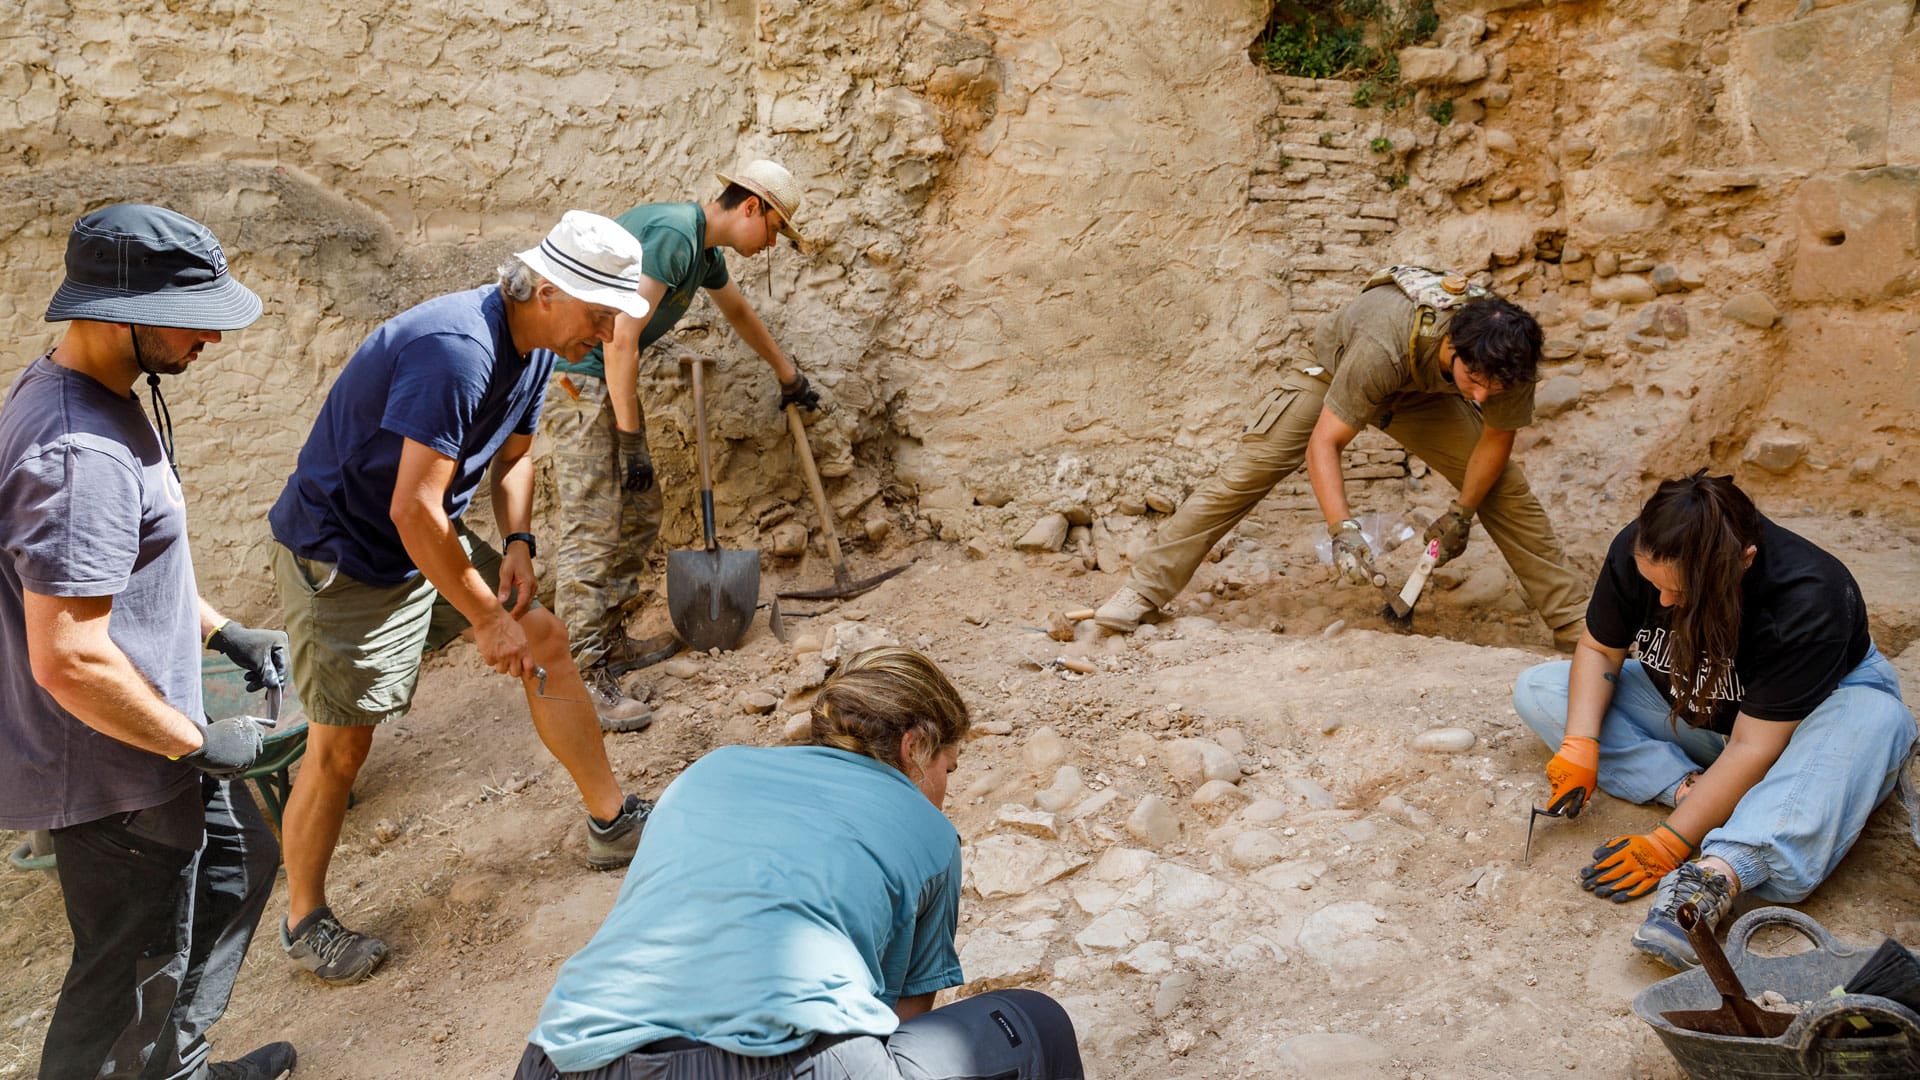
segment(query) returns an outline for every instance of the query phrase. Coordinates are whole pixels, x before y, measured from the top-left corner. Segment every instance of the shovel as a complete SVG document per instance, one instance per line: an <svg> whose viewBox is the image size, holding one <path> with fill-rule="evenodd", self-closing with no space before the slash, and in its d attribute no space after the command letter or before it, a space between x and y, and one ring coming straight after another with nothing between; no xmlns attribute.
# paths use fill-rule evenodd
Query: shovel
<svg viewBox="0 0 1920 1080"><path fill-rule="evenodd" d="M1701 921L1693 904L1685 903L1676 912L1677 921L1686 932L1698 958L1721 996L1721 1008L1710 1010L1664 1012L1662 1017L1677 1027L1702 1033L1753 1038L1774 1039L1783 1034L1795 1019L1792 1014L1764 1009L1752 1002L1714 935L1713 929Z"/></svg>
<svg viewBox="0 0 1920 1080"><path fill-rule="evenodd" d="M796 444L806 480L821 523L827 550L834 574L834 586L818 589L777 592L773 616L779 616L777 600L831 600L852 598L864 594L907 568L911 561L862 579L852 579L836 530L832 508L827 501L798 405L789 404L786 409L788 424Z"/></svg>
<svg viewBox="0 0 1920 1080"><path fill-rule="evenodd" d="M672 625L692 649L703 652L711 649L732 650L744 635L758 606L760 559L757 551L733 551L720 548L716 541L708 437L704 405L704 366L712 361L706 358L682 358L682 362L691 364L693 395L701 487L701 509L705 548L669 552L666 571L668 606Z"/></svg>

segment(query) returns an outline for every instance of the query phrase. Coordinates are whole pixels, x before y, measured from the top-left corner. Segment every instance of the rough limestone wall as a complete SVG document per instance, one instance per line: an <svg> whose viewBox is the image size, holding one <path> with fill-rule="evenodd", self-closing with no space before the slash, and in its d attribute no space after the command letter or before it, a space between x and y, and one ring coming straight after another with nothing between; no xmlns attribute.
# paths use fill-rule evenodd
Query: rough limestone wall
<svg viewBox="0 0 1920 1080"><path fill-rule="evenodd" d="M911 498L940 536L1008 543L1048 508L1103 528L1110 564L1231 447L1238 420L1367 266L1423 258L1479 272L1541 313L1552 341L1541 417L1521 447L1564 532L1583 536L1617 522L1652 478L1710 459L1766 495L1824 507L1920 512L1914 300L1920 231L1920 52L1911 1L1455 0L1436 41L1402 58L1422 97L1397 114L1344 109L1345 85L1297 86L1259 71L1247 54L1270 9L1263 0L1091 5L1060 0L729 0L657 5L274 0L25 0L0 31L0 323L15 332L3 379L55 337L38 316L54 285L65 227L83 210L123 197L163 200L210 222L269 311L171 386L203 575L214 600L253 615L268 607L262 519L333 376L368 328L415 301L475 283L571 205L615 213L641 200L711 197L715 170L758 153L779 156L807 181L806 227L826 243L812 258L764 261L732 268L776 334L837 402L816 436L823 455L854 467L829 490L849 523ZM690 433L675 351L723 356L716 406L723 533L742 545L807 512L765 369L703 304L646 374L649 425L670 494L665 547L693 539ZM1355 479L1385 495L1411 465L1375 439L1348 460ZM1262 511L1296 525L1311 515L1293 489ZM1441 126L1423 108L1445 99L1455 118Z"/></svg>

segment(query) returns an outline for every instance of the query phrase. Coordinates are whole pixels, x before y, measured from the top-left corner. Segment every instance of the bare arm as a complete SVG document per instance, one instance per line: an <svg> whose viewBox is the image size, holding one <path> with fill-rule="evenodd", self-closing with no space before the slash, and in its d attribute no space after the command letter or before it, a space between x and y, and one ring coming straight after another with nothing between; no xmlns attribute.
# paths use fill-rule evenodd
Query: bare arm
<svg viewBox="0 0 1920 1080"><path fill-rule="evenodd" d="M935 993L928 993L900 998L893 1007L898 1019L903 1023L932 1010Z"/></svg>
<svg viewBox="0 0 1920 1080"><path fill-rule="evenodd" d="M1459 492L1459 503L1470 509L1477 509L1498 480L1510 457L1516 433L1485 426L1470 454L1462 486Z"/></svg>
<svg viewBox="0 0 1920 1080"><path fill-rule="evenodd" d="M204 738L197 724L165 701L108 635L112 597L54 597L24 591L23 611L32 676L63 708L90 727L121 742L167 757L179 757L201 748ZM202 602L202 623L213 610Z"/></svg>
<svg viewBox="0 0 1920 1080"><path fill-rule="evenodd" d="M1308 441L1305 457L1312 489L1329 527L1334 527L1351 516L1345 492L1341 463L1341 452L1359 433L1324 406Z"/></svg>
<svg viewBox="0 0 1920 1080"><path fill-rule="evenodd" d="M1627 656L1627 650L1605 647L1584 630L1574 652L1569 675L1569 697L1566 736L1598 739L1604 717L1614 691L1614 681Z"/></svg>
<svg viewBox="0 0 1920 1080"><path fill-rule="evenodd" d="M407 554L429 582L472 624L485 661L498 672L523 676L532 675L533 664L523 632L468 558L444 509L445 495L455 475L455 461L409 438L403 445L390 512ZM499 491L500 479L495 475L495 492Z"/></svg>
<svg viewBox="0 0 1920 1080"><path fill-rule="evenodd" d="M614 337L603 345L604 376L610 404L619 430L633 432L640 431L641 412L638 400L639 340L646 327L657 313L659 303L668 290L665 283L643 276L637 291L648 304L648 318L636 319L624 314L617 316Z"/></svg>
<svg viewBox="0 0 1920 1080"><path fill-rule="evenodd" d="M719 289L709 290L709 294L720 311L743 341L768 363L782 386L792 383L799 374L797 367L787 358L739 289L737 283L731 280Z"/></svg>
<svg viewBox="0 0 1920 1080"><path fill-rule="evenodd" d="M502 535L531 531L534 485L533 464L529 454L533 437L517 434L509 437L490 465L490 492L496 520ZM509 613L516 619L525 614L532 602L537 586L530 553L525 544L503 545L499 590L495 596L504 604L511 598L514 603Z"/></svg>
<svg viewBox="0 0 1920 1080"><path fill-rule="evenodd" d="M1668 824L1697 847L1707 833L1724 824L1730 817L1741 798L1762 779L1784 751L1798 723L1761 720L1742 713L1737 716L1733 733L1721 754L1692 786L1684 803L1669 816Z"/></svg>

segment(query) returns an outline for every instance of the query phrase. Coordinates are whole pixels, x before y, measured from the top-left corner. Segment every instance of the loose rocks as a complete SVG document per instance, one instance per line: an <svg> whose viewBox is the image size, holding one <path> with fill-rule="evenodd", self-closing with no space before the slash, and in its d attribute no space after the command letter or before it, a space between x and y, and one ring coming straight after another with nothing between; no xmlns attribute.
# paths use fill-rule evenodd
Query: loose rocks
<svg viewBox="0 0 1920 1080"><path fill-rule="evenodd" d="M1450 754L1463 752L1472 748L1477 740L1473 730L1461 727L1437 727L1420 732L1412 741L1414 749L1432 753Z"/></svg>

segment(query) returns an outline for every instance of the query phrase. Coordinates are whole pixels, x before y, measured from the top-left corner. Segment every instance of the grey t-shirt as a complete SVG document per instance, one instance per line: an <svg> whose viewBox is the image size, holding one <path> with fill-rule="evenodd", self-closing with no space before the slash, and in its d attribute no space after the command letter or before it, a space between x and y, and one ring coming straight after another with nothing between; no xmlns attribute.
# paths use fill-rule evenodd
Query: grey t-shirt
<svg viewBox="0 0 1920 1080"><path fill-rule="evenodd" d="M109 636L166 701L197 721L202 717L198 593L188 545L184 496L162 451L157 435L135 398L115 394L92 378L41 358L26 368L0 407L0 828L58 828L163 803L197 781L198 770L99 733L70 715L32 678L23 612L23 590L46 596L112 598Z"/></svg>

